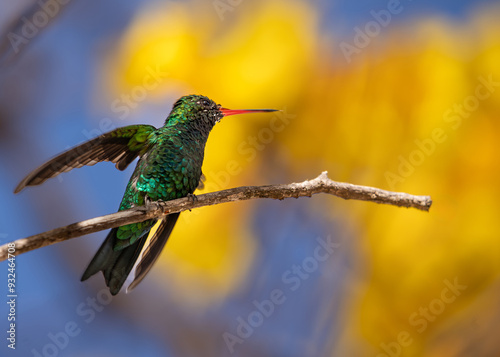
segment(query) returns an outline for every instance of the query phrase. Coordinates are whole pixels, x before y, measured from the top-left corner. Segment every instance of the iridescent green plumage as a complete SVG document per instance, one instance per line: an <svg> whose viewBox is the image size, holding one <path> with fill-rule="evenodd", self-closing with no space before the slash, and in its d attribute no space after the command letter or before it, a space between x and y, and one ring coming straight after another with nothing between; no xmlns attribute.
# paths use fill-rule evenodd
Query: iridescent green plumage
<svg viewBox="0 0 500 357"><path fill-rule="evenodd" d="M249 112L270 111L274 110L230 110L223 108L204 96L192 95L180 98L175 104L163 127L157 129L148 125L136 125L120 128L105 134L61 154L32 172L15 188L16 194L26 186L37 185L58 174L85 165L92 165L101 161L112 161L118 169L123 170L138 156L139 160L125 191L119 210L125 210L132 207L145 205L146 201L169 200L188 196L193 193L199 183L202 174L201 170L206 142L213 127L224 116ZM101 271L112 294L118 293L130 272L135 266L134 279L128 289L135 287L149 271L161 252L179 216L179 213L169 215L162 219L156 232L148 238L149 232L158 220L152 220L126 225L112 229L83 274L82 281Z"/></svg>
<svg viewBox="0 0 500 357"><path fill-rule="evenodd" d="M192 194L198 185L202 173L201 168L203 161L205 146L210 130L223 116L221 112L213 110L218 107L211 100L206 113L198 107L199 96L189 96L183 98L175 105L164 126L150 133L143 145L148 148L147 152L140 160L129 182L119 209L123 210L136 206L143 206L146 194L152 201L163 200L171 200ZM155 222L149 221L119 227L117 233L118 240L115 249L123 248L134 243L147 232ZM196 113L203 114L207 119L200 118L196 119ZM209 100L205 97L204 102Z"/></svg>

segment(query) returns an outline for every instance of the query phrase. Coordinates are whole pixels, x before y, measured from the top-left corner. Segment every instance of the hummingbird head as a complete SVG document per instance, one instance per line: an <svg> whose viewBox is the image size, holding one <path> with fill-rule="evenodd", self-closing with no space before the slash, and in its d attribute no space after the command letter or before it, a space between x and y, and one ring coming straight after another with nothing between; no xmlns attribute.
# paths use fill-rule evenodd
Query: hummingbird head
<svg viewBox="0 0 500 357"><path fill-rule="evenodd" d="M239 114L261 112L274 112L274 109L251 109L233 110L225 108L205 96L199 95L187 95L189 96L184 96L177 100L173 107L172 111L164 124L168 126L182 123L194 128L201 130L208 133L213 127L217 123L224 117L227 116Z"/></svg>

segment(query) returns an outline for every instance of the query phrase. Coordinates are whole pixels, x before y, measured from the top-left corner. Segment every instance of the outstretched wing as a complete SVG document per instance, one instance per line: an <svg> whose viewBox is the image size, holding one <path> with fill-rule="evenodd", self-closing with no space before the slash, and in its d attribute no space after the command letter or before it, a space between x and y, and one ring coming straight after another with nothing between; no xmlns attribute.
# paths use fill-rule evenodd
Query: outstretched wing
<svg viewBox="0 0 500 357"><path fill-rule="evenodd" d="M152 236L148 237L148 241L146 243L136 264L133 269L133 275L132 273L133 280L127 288L127 294L140 283L150 270L160 255L176 223L180 213L174 213L165 217L160 223L158 227Z"/></svg>
<svg viewBox="0 0 500 357"><path fill-rule="evenodd" d="M103 161L109 161L116 164L117 169L124 170L141 152L148 144L148 137L156 129L152 126L148 125L133 125L116 129L62 153L30 173L27 177L23 179L15 189L13 193L17 193L27 186L39 185L48 179L56 176L61 173L69 171L74 168L79 168L85 165L90 166Z"/></svg>

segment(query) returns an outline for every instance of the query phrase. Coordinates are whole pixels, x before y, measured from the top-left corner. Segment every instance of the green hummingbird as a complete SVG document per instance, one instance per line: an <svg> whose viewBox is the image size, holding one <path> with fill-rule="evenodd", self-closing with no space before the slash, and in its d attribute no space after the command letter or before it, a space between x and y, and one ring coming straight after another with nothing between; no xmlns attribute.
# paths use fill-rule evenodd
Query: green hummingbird
<svg viewBox="0 0 500 357"><path fill-rule="evenodd" d="M133 125L119 128L104 134L62 153L30 173L15 189L14 193L18 193L27 186L39 185L48 179L75 168L107 161L114 163L117 169L124 170L135 158L139 157L136 167L127 185L123 198L119 207L119 211L146 205L148 201L171 200L192 195L200 182L206 142L212 129L223 117L236 114L277 111L272 109L232 110L222 107L205 96L197 95L187 95L176 101L163 126L158 128L148 125ZM147 274L159 256L179 216L179 212L163 217L154 235L148 237L150 230L159 221L154 219L118 227L111 230L84 272L80 281L84 281L101 270L112 295L118 294L133 268L133 279L126 292L134 288Z"/></svg>

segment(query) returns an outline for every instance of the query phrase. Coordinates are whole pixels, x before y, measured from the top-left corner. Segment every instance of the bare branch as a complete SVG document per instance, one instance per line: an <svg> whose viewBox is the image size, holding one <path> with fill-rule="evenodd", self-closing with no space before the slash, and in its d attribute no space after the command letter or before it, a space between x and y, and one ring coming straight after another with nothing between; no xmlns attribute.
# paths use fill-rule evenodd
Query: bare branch
<svg viewBox="0 0 500 357"><path fill-rule="evenodd" d="M17 255L62 241L119 226L140 222L154 218L160 218L164 215L216 204L260 198L284 199L292 197L296 198L321 193L327 193L345 199L360 200L428 211L432 203L430 196L416 196L405 193L393 192L371 187L333 181L327 177L326 170L314 179L298 183L275 185L241 187L199 195L194 198L184 198L168 201L154 202L146 207L137 207L127 210L75 223L15 241L15 254ZM0 261L7 259L8 251L7 243L0 247Z"/></svg>

